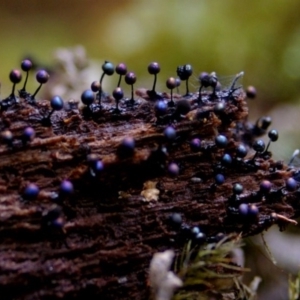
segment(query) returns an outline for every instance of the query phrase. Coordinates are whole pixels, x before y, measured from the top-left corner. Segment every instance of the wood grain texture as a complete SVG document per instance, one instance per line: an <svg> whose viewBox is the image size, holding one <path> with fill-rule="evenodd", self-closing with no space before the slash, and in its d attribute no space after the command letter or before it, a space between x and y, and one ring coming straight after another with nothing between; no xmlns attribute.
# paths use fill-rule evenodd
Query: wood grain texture
<svg viewBox="0 0 300 300"><path fill-rule="evenodd" d="M155 102L149 98L145 90L137 90L140 102L132 109L121 103L122 112L118 114L113 113L114 100L109 97L104 100L102 111L94 107L94 112L66 104L66 109L52 114L50 127L42 126L41 120L49 113L49 101L39 101L33 106L23 100L0 112L0 131L8 129L15 135L12 147L1 142L0 149L0 290L1 299L77 299L88 296L92 299L147 299L150 294L147 278L147 270L153 253L170 248L179 249L184 245L169 225L168 218L172 212L179 212L188 226L199 225L208 236L220 233L242 232L246 236L261 232L273 224L269 216L274 212L292 218L299 215L299 192L287 192L284 188L286 179L297 171L266 156L252 160L253 151L244 159L235 159L235 149L239 142L251 144L256 137L253 130L254 125L247 122L248 108L242 89L231 97L225 92L220 92L217 99L211 99L209 94L204 94L202 103L198 105L197 94L184 101L179 94L174 96L176 105L181 101L189 102L191 111L182 117L172 106L163 118L156 118L154 107ZM236 213L238 202L255 203L260 209L259 219L252 222L246 222ZM136 144L134 155L128 158L120 158L117 153L121 141L127 136L134 137ZM60 181L69 179L74 185L75 191L72 196L64 199L57 197ZM25 185L31 182L37 184L40 189L38 198L30 201L23 199L22 195ZM62 209L58 220L64 219L63 227L48 226L44 221L50 211ZM22 130L28 126L34 127L37 136L31 143L24 145L21 140ZM102 160L105 170L100 174L92 176L89 162L90 158ZM177 137L174 142L167 142L162 132L170 123L176 129ZM264 178L272 182L272 192L264 197L258 192L260 183ZM232 187L237 181L244 186L244 192L236 202L232 200ZM219 133L226 135L229 141L225 150L215 146L215 136ZM198 137L202 140L201 152L191 152L189 142L194 137ZM171 177L166 170L170 162L176 162L180 169L179 177ZM233 164L228 167L220 166L220 159L225 152L233 156ZM214 175L220 170L226 179L224 184L214 187ZM221 113L214 110L216 103L224 103L224 109ZM161 147L166 147L168 154L161 153ZM278 221L281 228L285 225L283 221ZM164 94L166 100L170 95Z"/></svg>

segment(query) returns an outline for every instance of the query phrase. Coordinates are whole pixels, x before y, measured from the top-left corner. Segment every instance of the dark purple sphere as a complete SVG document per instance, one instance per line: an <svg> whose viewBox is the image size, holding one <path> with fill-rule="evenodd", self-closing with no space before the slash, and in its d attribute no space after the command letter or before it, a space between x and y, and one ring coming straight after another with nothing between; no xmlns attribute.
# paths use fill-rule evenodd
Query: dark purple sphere
<svg viewBox="0 0 300 300"><path fill-rule="evenodd" d="M272 187L272 186L271 182L267 180L263 180L260 185L260 189L261 193L265 194L269 193Z"/></svg>
<svg viewBox="0 0 300 300"><path fill-rule="evenodd" d="M169 175L172 175L170 176L175 177L179 175L179 166L175 163L170 163L168 167L168 171Z"/></svg>
<svg viewBox="0 0 300 300"><path fill-rule="evenodd" d="M287 179L286 182L286 188L288 191L292 191L291 192L296 190L298 185L297 181L293 178L291 177Z"/></svg>
<svg viewBox="0 0 300 300"><path fill-rule="evenodd" d="M131 85L133 85L136 81L137 77L136 79L136 76L134 72L128 72L125 76L125 80L126 84Z"/></svg>
<svg viewBox="0 0 300 300"><path fill-rule="evenodd" d="M125 75L127 72L127 68L126 64L122 63L121 63L117 65L115 71L116 69L116 73L119 75Z"/></svg>
<svg viewBox="0 0 300 300"><path fill-rule="evenodd" d="M153 75L158 74L160 71L160 67L158 63L157 62L153 62L149 64L148 67L148 72Z"/></svg>
<svg viewBox="0 0 300 300"><path fill-rule="evenodd" d="M115 99L116 100L120 100L124 97L124 93L121 87L116 87L118 88L115 88L113 92L113 96Z"/></svg>
<svg viewBox="0 0 300 300"><path fill-rule="evenodd" d="M197 152L201 150L201 140L199 138L195 138L193 139L192 139L190 143L190 147L193 152Z"/></svg>
<svg viewBox="0 0 300 300"><path fill-rule="evenodd" d="M166 114L167 113L167 109L168 107L164 100L160 100L156 102L154 107L156 115L157 116L162 116Z"/></svg>
<svg viewBox="0 0 300 300"><path fill-rule="evenodd" d="M50 76L47 71L43 70L39 70L36 74L36 79L40 84L44 84L48 82L46 81L48 81Z"/></svg>
<svg viewBox="0 0 300 300"><path fill-rule="evenodd" d="M12 70L9 75L10 81L15 84L19 83L22 79L22 75L20 71L16 69L14 70Z"/></svg>
<svg viewBox="0 0 300 300"><path fill-rule="evenodd" d="M26 59L22 61L21 65L21 69L26 72L28 72L32 67L32 62L30 60Z"/></svg>
<svg viewBox="0 0 300 300"><path fill-rule="evenodd" d="M167 140L170 141L174 141L176 138L176 131L172 126L168 126L164 131L164 135Z"/></svg>
<svg viewBox="0 0 300 300"><path fill-rule="evenodd" d="M60 189L59 191L61 196L67 196L73 194L74 190L74 188L72 182L68 181L69 180L64 180L61 182Z"/></svg>
<svg viewBox="0 0 300 300"><path fill-rule="evenodd" d="M35 130L31 127L26 127L23 132L23 133L22 137L24 142L29 142L33 140L35 136Z"/></svg>
<svg viewBox="0 0 300 300"><path fill-rule="evenodd" d="M97 92L100 90L101 86L99 81L93 81L91 85L91 90L96 93Z"/></svg>
<svg viewBox="0 0 300 300"><path fill-rule="evenodd" d="M24 190L23 195L24 199L28 200L32 200L36 199L39 193L39 189L37 185L32 183L31 183L27 185Z"/></svg>

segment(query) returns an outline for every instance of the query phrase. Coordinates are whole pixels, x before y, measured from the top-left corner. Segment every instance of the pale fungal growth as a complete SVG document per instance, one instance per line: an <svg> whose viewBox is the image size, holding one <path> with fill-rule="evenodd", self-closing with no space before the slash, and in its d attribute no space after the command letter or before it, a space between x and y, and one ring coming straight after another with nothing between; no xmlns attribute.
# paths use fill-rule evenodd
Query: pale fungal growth
<svg viewBox="0 0 300 300"><path fill-rule="evenodd" d="M156 186L157 182L150 181L146 181L143 186L143 189L141 193L141 196L143 196L143 200L146 201L158 201L160 191L156 188Z"/></svg>
<svg viewBox="0 0 300 300"><path fill-rule="evenodd" d="M170 250L168 250L159 253L155 253L151 261L150 265L149 276L150 284L155 300L169 300L173 295L175 290L183 285L181 279L176 276L170 269L175 255L174 251Z"/></svg>

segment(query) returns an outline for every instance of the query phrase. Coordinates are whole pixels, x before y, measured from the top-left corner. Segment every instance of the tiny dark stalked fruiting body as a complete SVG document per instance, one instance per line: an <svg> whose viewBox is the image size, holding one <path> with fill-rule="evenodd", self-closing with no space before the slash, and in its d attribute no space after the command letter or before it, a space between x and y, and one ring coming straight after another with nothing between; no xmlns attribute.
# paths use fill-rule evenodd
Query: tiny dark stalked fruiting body
<svg viewBox="0 0 300 300"><path fill-rule="evenodd" d="M116 107L114 111L117 113L119 113L120 112L119 105L120 100L124 97L124 93L122 89L123 88L117 87L113 92L113 96L115 99L116 103Z"/></svg>
<svg viewBox="0 0 300 300"><path fill-rule="evenodd" d="M100 110L101 108L101 100L103 96L103 90L102 88L103 84L103 80L105 75L109 76L113 75L115 71L115 67L114 66L111 62L107 61L105 61L102 66L103 73L102 74L99 81L99 90L97 96L99 100Z"/></svg>
<svg viewBox="0 0 300 300"><path fill-rule="evenodd" d="M122 76L125 76L127 72L127 66L123 63L121 63L117 65L115 69L116 73L119 75L119 79L118 82L117 87L120 87Z"/></svg>
<svg viewBox="0 0 300 300"><path fill-rule="evenodd" d="M192 74L193 72L192 66L189 64L185 64L187 65L179 66L177 68L177 75L180 79L181 80L186 81L186 92L185 96L190 96L189 88L188 84L188 80Z"/></svg>
<svg viewBox="0 0 300 300"><path fill-rule="evenodd" d="M49 75L47 71L43 70L39 70L36 74L36 79L39 84L40 82L40 86L39 86L31 97L32 100L36 99L35 98L35 97L41 88L43 84L47 83L49 79L50 76Z"/></svg>
<svg viewBox="0 0 300 300"><path fill-rule="evenodd" d="M20 96L22 96L22 92L26 92L26 88L29 72L31 70L32 66L32 62L30 60L26 59L27 60L22 61L21 65L21 69L25 72L26 72L26 76L23 87L20 91L21 92Z"/></svg>
<svg viewBox="0 0 300 300"><path fill-rule="evenodd" d="M153 62L148 65L148 70L149 74L154 75L154 80L152 90L150 90L149 89L148 94L152 99L156 99L158 96L155 89L156 88L157 76L157 75L160 71L160 66L157 62Z"/></svg>
<svg viewBox="0 0 300 300"><path fill-rule="evenodd" d="M128 72L125 76L125 80L126 84L130 85L131 87L131 98L128 102L129 105L132 106L135 104L134 95L134 82L135 84L137 77L136 79L136 74L133 72Z"/></svg>
<svg viewBox="0 0 300 300"><path fill-rule="evenodd" d="M170 102L167 104L172 107L175 106L173 99L173 90L176 86L176 79L172 77L171 77L167 80L166 85L169 90L170 88Z"/></svg>

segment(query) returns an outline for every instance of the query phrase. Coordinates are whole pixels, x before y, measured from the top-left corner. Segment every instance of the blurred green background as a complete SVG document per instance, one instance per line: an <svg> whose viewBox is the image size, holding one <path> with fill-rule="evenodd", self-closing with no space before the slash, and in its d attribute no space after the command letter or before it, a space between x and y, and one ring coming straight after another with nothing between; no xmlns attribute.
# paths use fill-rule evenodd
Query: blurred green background
<svg viewBox="0 0 300 300"><path fill-rule="evenodd" d="M0 66L1 99L10 94L11 86L7 76L12 68L20 68L20 60L29 54L44 65L53 66L53 51L57 48L83 45L99 71L91 80L99 80L101 64L106 59L116 63L125 62L130 70L135 71L138 77L137 86L152 86L152 78L147 72L147 66L152 61L158 61L161 65L161 72L158 78L162 89L168 77L176 75L176 66L188 63L193 64L195 79L201 71L215 71L221 75L232 75L244 70L243 86L254 85L258 91L258 98L250 102L250 119L255 120L260 114L270 114L273 118L273 127L279 130L280 138L277 146L272 144L271 149L278 158L287 160L295 148L300 147L299 123L300 103L300 0L254 0L250 1L232 0L192 0L180 1L144 0L137 1L62 0L50 1L30 0L24 1L14 0L0 1ZM273 283L271 289L275 294L279 284ZM36 88L37 84L31 77L30 88ZM108 80L117 81L116 77ZM277 245L276 248L286 247Z"/></svg>

